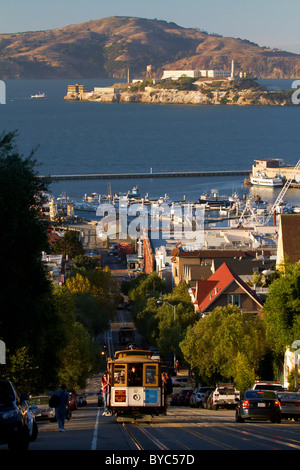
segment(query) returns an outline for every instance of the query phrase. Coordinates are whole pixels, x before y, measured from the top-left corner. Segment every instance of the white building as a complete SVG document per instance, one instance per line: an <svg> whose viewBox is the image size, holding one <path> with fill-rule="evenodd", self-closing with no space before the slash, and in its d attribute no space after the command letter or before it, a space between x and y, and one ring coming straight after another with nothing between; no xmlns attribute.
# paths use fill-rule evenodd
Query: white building
<svg viewBox="0 0 300 470"><path fill-rule="evenodd" d="M204 77L209 78L229 78L233 76L231 70L213 69L209 69L207 70L168 70L163 72L162 79L167 79L171 78L172 80L176 80L181 77L198 78Z"/></svg>
<svg viewBox="0 0 300 470"><path fill-rule="evenodd" d="M166 79L170 78L174 80L183 77L197 78L201 76L200 71L198 70L165 70L163 73L162 79Z"/></svg>

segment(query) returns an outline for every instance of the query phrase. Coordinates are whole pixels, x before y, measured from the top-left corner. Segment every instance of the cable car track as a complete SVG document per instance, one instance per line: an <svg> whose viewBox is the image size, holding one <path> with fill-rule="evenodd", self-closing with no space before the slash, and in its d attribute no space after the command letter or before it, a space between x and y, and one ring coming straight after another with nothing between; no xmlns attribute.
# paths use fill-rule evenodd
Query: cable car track
<svg viewBox="0 0 300 470"><path fill-rule="evenodd" d="M125 432L130 438L133 443L138 450L170 450L174 447L169 447L163 443L162 443L160 439L152 435L145 427L138 423L120 423L120 424ZM175 444L180 448L186 450L191 450L181 442L176 439L165 432L160 428L158 428L159 433L165 435L168 440ZM141 443L141 438L136 436L135 433L140 433L146 438L146 442ZM149 449L149 445L145 445L149 442L154 445L154 448ZM152 427L153 431L156 427Z"/></svg>

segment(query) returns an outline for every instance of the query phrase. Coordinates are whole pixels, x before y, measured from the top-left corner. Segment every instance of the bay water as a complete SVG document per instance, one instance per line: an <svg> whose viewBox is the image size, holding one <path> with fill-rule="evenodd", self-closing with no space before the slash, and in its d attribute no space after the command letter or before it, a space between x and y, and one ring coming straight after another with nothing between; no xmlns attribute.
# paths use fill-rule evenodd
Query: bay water
<svg viewBox="0 0 300 470"><path fill-rule="evenodd" d="M39 165L37 170L41 175L111 173L121 173L224 170L250 170L255 159L272 158L282 158L289 164L295 165L300 157L300 109L298 105L284 106L219 106L169 105L121 103L66 102L67 84L84 83L90 91L96 86L111 86L116 80L96 80L69 79L65 80L6 80L6 104L0 104L0 131L18 130L18 145L20 152L26 155L37 146L35 157ZM185 196L187 201L196 201L203 192L218 189L221 195L244 190L244 176L142 179L63 181L51 185L51 192L56 196L63 193L80 200L85 194L129 191L134 185L138 185L141 195L148 193L153 198L168 195L171 200L180 200ZM269 81L264 83L272 89L292 89L292 80ZM255 188L262 198L272 201L278 196L279 189ZM300 205L300 189L289 189L286 199L296 205ZM40 91L46 93L47 99L33 100L29 96Z"/></svg>

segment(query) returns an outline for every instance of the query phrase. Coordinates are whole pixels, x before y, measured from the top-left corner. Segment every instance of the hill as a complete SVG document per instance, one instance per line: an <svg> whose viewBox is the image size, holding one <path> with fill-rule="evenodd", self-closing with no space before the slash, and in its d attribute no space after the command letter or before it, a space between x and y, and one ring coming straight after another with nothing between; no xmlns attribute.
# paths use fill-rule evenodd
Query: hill
<svg viewBox="0 0 300 470"><path fill-rule="evenodd" d="M127 17L112 17L68 26L52 30L0 35L0 79L27 78L88 78L125 77L129 68L132 75L145 75L147 66L151 64L157 75L161 76L163 69L191 69L230 68L231 60L235 61L236 71L244 71L263 78L297 78L300 74L300 55L259 46L246 40L211 35L205 32L181 27L175 24L164 21Z"/></svg>

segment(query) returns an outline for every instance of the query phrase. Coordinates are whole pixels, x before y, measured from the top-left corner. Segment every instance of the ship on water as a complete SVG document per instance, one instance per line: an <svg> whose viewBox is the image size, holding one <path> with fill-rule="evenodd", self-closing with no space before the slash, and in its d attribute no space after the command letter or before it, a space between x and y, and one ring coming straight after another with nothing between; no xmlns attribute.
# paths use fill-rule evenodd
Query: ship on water
<svg viewBox="0 0 300 470"><path fill-rule="evenodd" d="M298 179L292 182L296 185L300 175L294 174L294 165L286 165L284 160L280 158L269 158L267 159L259 160L255 160L255 163L252 167L252 172L250 176L250 181L251 185L257 186L270 187L282 187L288 179L289 180L291 175L293 175L293 180L298 177Z"/></svg>
<svg viewBox="0 0 300 470"><path fill-rule="evenodd" d="M281 176L269 177L263 173L258 173L256 174L251 176L250 180L251 184L256 186L273 187L282 187L284 183L283 178L279 177Z"/></svg>
<svg viewBox="0 0 300 470"><path fill-rule="evenodd" d="M41 92L31 95L31 99L44 99L46 98L46 94L44 92Z"/></svg>

